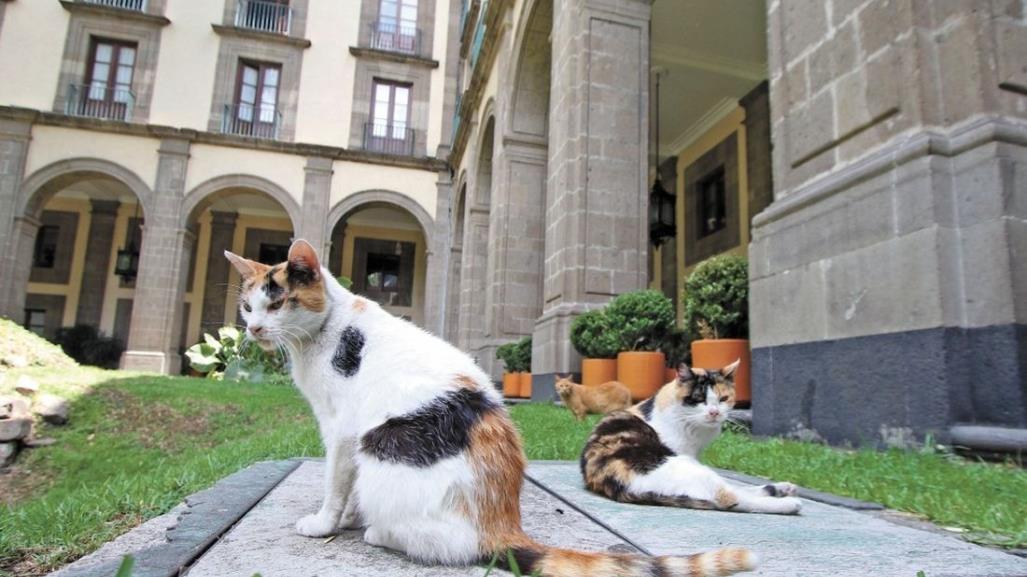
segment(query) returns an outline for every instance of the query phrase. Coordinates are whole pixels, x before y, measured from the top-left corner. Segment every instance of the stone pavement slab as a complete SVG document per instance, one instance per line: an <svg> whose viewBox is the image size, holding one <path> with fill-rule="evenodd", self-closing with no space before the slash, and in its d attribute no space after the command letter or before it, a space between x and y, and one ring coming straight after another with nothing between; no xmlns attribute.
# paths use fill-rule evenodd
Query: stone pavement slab
<svg viewBox="0 0 1027 577"><path fill-rule="evenodd" d="M921 569L927 577L1027 577L1027 560L992 549L974 545L955 538L892 523L878 517L846 508L805 500L800 516L783 516L694 510L619 504L597 496L584 490L577 463L557 462L532 462L527 472L529 476L653 554L671 554L729 546L747 546L760 557L760 568L744 575L774 577L850 577L915 577Z"/></svg>

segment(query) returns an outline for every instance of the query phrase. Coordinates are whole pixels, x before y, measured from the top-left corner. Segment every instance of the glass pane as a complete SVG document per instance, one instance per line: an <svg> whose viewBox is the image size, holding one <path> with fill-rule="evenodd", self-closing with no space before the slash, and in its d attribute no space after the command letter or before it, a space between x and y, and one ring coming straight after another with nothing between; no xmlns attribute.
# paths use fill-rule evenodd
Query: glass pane
<svg viewBox="0 0 1027 577"><path fill-rule="evenodd" d="M132 80L132 74L133 70L131 66L122 66L118 65L115 82L115 84L130 85Z"/></svg>
<svg viewBox="0 0 1027 577"><path fill-rule="evenodd" d="M110 63L112 59L113 49L112 44L100 43L96 46L95 62Z"/></svg>
<svg viewBox="0 0 1027 577"><path fill-rule="evenodd" d="M95 81L90 85L88 98L92 100L105 100L107 92L106 84L102 81Z"/></svg>
<svg viewBox="0 0 1027 577"><path fill-rule="evenodd" d="M409 96L409 87L395 87L395 100L397 105L405 107L407 105Z"/></svg>
<svg viewBox="0 0 1027 577"><path fill-rule="evenodd" d="M401 105L397 103L393 110L393 118L392 116L393 123L405 123L408 117L407 112L407 105Z"/></svg>
<svg viewBox="0 0 1027 577"><path fill-rule="evenodd" d="M131 94L129 85L118 84L114 87L113 98L115 102L126 104L130 102Z"/></svg>
<svg viewBox="0 0 1027 577"><path fill-rule="evenodd" d="M119 64L126 65L130 67L134 65L135 55L135 49L131 47L122 47L120 53Z"/></svg>
<svg viewBox="0 0 1027 577"><path fill-rule="evenodd" d="M396 20L398 6L395 0L382 0L379 15L380 20Z"/></svg>
<svg viewBox="0 0 1027 577"><path fill-rule="evenodd" d="M242 85L240 93L240 103L256 104L256 89L254 86Z"/></svg>
<svg viewBox="0 0 1027 577"><path fill-rule="evenodd" d="M109 78L110 72L110 64L96 63L93 69L92 79L94 83L106 83Z"/></svg>
<svg viewBox="0 0 1027 577"><path fill-rule="evenodd" d="M260 110L260 122L269 124L273 124L275 121L275 110L274 106L266 105L261 105Z"/></svg>
<svg viewBox="0 0 1027 577"><path fill-rule="evenodd" d="M279 70L276 68L266 68L265 71L265 76L264 81L265 85L277 87L279 82Z"/></svg>
<svg viewBox="0 0 1027 577"><path fill-rule="evenodd" d="M276 88L272 86L265 86L262 91L261 98L261 102L262 104L271 108L274 108L276 104L276 94L277 96Z"/></svg>
<svg viewBox="0 0 1027 577"><path fill-rule="evenodd" d="M400 16L400 20L403 22L405 27L409 26L417 22L417 9L416 5L412 6L404 5L401 10Z"/></svg>
<svg viewBox="0 0 1027 577"><path fill-rule="evenodd" d="M253 106L249 104L239 104L237 115L240 120L247 122L251 122L253 119Z"/></svg>
<svg viewBox="0 0 1027 577"><path fill-rule="evenodd" d="M243 70L242 82L249 85L256 86L258 79L258 73L256 69L248 66L245 66Z"/></svg>

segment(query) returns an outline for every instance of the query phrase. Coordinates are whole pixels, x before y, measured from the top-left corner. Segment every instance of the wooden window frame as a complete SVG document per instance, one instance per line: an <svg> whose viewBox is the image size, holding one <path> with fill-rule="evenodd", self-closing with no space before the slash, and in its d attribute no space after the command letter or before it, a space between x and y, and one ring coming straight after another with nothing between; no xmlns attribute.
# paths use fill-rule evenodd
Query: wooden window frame
<svg viewBox="0 0 1027 577"><path fill-rule="evenodd" d="M280 63L247 59L240 59L238 63L233 98L233 105L235 106L233 122L249 127L247 133L261 132L261 127L269 127L273 131L278 125L278 112L282 79L282 67ZM272 111L272 122L265 122L260 120L263 107L262 97L265 86L266 70L275 69L279 75L275 89L275 96ZM243 85L244 72L247 67L257 69L257 83L255 87L254 103L243 103L241 100ZM241 108L244 104L252 106L252 119L248 121L240 117Z"/></svg>

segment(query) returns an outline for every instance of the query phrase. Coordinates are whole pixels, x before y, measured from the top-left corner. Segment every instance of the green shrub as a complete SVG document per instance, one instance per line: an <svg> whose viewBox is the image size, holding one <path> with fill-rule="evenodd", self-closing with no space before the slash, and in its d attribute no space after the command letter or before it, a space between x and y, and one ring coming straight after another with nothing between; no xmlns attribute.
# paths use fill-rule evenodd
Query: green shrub
<svg viewBox="0 0 1027 577"><path fill-rule="evenodd" d="M641 290L620 295L611 300L605 311L609 326L613 328L618 337L620 351L659 351L666 336L673 327L675 314L672 302L662 292L654 290Z"/></svg>
<svg viewBox="0 0 1027 577"><path fill-rule="evenodd" d="M690 349L691 339L689 333L683 329L679 329L675 327L667 334L661 347L662 352L665 354L666 366L675 369L683 363L691 365L691 353Z"/></svg>
<svg viewBox="0 0 1027 577"><path fill-rule="evenodd" d="M711 258L700 263L685 281L686 298L685 313L686 326L692 334L700 334L705 338L748 338L748 278L747 261L743 256L725 255Z"/></svg>
<svg viewBox="0 0 1027 577"><path fill-rule="evenodd" d="M119 364L120 358L125 349L124 343L115 337L104 335L95 327L88 325L77 325L59 329L56 335L55 341L64 351L70 357L81 364L111 369L116 369Z"/></svg>
<svg viewBox="0 0 1027 577"><path fill-rule="evenodd" d="M529 372L531 369L531 351L532 341L530 335L518 341L507 343L498 347L496 351L496 358L502 361L504 364L506 372L514 373L517 372Z"/></svg>
<svg viewBox="0 0 1027 577"><path fill-rule="evenodd" d="M619 351L619 342L617 332L612 329L604 311L600 309L586 312L575 318L571 325L570 332L570 339L573 346L583 358L614 359Z"/></svg>
<svg viewBox="0 0 1027 577"><path fill-rule="evenodd" d="M260 383L266 381L273 382L286 380L285 356L279 351L265 352L253 342L243 339L243 333L238 329L230 326L219 328L217 339L208 333L204 333L204 341L194 345L185 352L193 369L213 379L222 379Z"/></svg>

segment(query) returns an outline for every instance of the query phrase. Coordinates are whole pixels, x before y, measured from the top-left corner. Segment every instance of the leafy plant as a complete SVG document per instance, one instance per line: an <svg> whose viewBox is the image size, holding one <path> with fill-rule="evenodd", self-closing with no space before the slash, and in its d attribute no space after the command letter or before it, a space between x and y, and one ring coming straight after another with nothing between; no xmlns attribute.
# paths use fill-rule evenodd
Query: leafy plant
<svg viewBox="0 0 1027 577"><path fill-rule="evenodd" d="M120 339L101 333L95 326L81 325L59 329L56 335L55 344L59 345L67 355L81 364L113 369L117 368L121 356L125 349L124 343Z"/></svg>
<svg viewBox="0 0 1027 577"><path fill-rule="evenodd" d="M575 318L571 325L570 332L571 343L582 357L600 359L614 359L619 351L619 342L617 332L611 327L604 310L600 309L584 313Z"/></svg>
<svg viewBox="0 0 1027 577"><path fill-rule="evenodd" d="M664 339L661 349L665 355L666 366L672 368L676 368L683 363L691 365L691 354L690 347L692 339L687 331L675 327L671 329Z"/></svg>
<svg viewBox="0 0 1027 577"><path fill-rule="evenodd" d="M353 283L352 279L343 275L339 275L336 280L341 284L343 288L349 290Z"/></svg>
<svg viewBox="0 0 1027 577"><path fill-rule="evenodd" d="M216 338L208 333L204 333L204 340L190 347L185 353L193 369L213 379L223 379L239 381L247 381L259 383L268 380L277 380L285 374L285 358L279 351L265 352L254 343L243 338L243 334L237 327L221 327Z"/></svg>
<svg viewBox="0 0 1027 577"><path fill-rule="evenodd" d="M672 302L662 292L654 290L641 290L620 295L614 298L605 309L605 314L611 327L613 327L618 337L620 351L659 351L666 336L673 329L674 319L674 310Z"/></svg>
<svg viewBox="0 0 1027 577"><path fill-rule="evenodd" d="M711 258L700 263L686 280L685 318L688 330L695 334L701 334L705 338L748 338L748 275L747 260L743 257L732 255L724 255Z"/></svg>
<svg viewBox="0 0 1027 577"><path fill-rule="evenodd" d="M513 373L530 371L531 365L531 337L527 336L518 341L507 343L498 347L496 351L496 358L503 362L507 372Z"/></svg>

